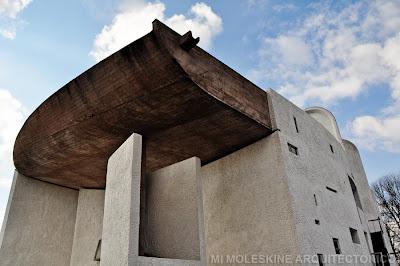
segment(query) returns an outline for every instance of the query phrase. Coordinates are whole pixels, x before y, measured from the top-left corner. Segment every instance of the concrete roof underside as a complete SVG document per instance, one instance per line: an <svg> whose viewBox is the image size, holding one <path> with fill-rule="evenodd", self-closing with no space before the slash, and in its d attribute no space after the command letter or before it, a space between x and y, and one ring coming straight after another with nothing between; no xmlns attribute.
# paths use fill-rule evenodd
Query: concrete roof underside
<svg viewBox="0 0 400 266"><path fill-rule="evenodd" d="M156 20L150 33L130 44L92 67L67 84L42 103L30 116L19 133L14 146L14 165L21 174L49 182L73 188L105 188L107 162L109 157L133 132L143 135L146 172L150 172L196 155L205 164L222 157L260 139L271 133L271 124L266 93L249 81L195 45L195 40L188 34L181 36L160 22Z"/></svg>

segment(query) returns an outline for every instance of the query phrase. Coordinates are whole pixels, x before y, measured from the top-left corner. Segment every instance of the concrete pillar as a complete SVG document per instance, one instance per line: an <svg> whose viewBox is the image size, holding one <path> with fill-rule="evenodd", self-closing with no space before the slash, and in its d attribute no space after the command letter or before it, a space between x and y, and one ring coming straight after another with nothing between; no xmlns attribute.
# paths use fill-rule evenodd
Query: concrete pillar
<svg viewBox="0 0 400 266"><path fill-rule="evenodd" d="M99 241L102 237L103 214L104 204L104 196L105 192L104 190L90 189L80 189L79 193L74 238L71 259L71 266L81 266L98 265L98 261L95 260L95 255Z"/></svg>
<svg viewBox="0 0 400 266"><path fill-rule="evenodd" d="M134 265L131 258L138 256L139 242L140 206L140 190L141 168L142 144L142 137L137 134L133 134L115 151L109 159L107 169L103 225L101 259L100 265Z"/></svg>
<svg viewBox="0 0 400 266"><path fill-rule="evenodd" d="M9 198L2 230L4 234L1 244L0 253L0 265L70 265L70 261L72 248L78 195L79 191L47 183L31 178L26 177L15 171L14 178Z"/></svg>

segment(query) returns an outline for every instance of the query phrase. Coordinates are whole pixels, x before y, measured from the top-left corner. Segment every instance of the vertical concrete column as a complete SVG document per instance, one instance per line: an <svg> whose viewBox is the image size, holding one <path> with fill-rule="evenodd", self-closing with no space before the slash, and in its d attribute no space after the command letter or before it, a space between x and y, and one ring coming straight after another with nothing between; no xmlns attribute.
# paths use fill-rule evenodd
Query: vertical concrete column
<svg viewBox="0 0 400 266"><path fill-rule="evenodd" d="M141 156L142 158L142 137L137 134L132 134L111 156L108 161L106 181L105 199L103 223L102 243L101 260L100 265L133 265L132 258L138 256L139 243L140 205Z"/></svg>

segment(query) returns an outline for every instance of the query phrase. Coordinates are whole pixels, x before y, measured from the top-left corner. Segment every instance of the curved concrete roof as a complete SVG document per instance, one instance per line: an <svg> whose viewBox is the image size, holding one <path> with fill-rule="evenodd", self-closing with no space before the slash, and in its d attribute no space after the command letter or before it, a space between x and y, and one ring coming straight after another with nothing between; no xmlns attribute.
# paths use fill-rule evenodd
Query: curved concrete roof
<svg viewBox="0 0 400 266"><path fill-rule="evenodd" d="M109 156L134 132L144 136L145 161L146 171L151 171L193 156L199 157L203 164L212 161L251 143L271 133L271 127L266 93L231 69L195 45L198 40L192 38L189 33L182 36L173 31L159 21L153 21L153 31L132 43L94 66L67 84L42 103L30 116L19 133L14 146L14 163L19 173L49 182L70 187L101 188L105 186L106 167Z"/></svg>

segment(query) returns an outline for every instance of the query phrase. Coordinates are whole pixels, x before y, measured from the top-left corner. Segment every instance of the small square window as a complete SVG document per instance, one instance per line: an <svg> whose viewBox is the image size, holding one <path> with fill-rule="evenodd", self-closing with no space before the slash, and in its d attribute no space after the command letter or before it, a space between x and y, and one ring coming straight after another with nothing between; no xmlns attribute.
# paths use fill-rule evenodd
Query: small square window
<svg viewBox="0 0 400 266"><path fill-rule="evenodd" d="M298 148L293 145L289 143L288 142L288 147L289 151L297 155L298 155Z"/></svg>
<svg viewBox="0 0 400 266"><path fill-rule="evenodd" d="M336 255L337 254L341 254L341 248L340 250L339 240L337 238L333 238L333 242L335 250Z"/></svg>
<svg viewBox="0 0 400 266"><path fill-rule="evenodd" d="M349 228L351 236L353 243L360 244L360 241L357 230L352 228Z"/></svg>
<svg viewBox="0 0 400 266"><path fill-rule="evenodd" d="M316 225L320 225L320 221L317 219L315 219L315 223Z"/></svg>

